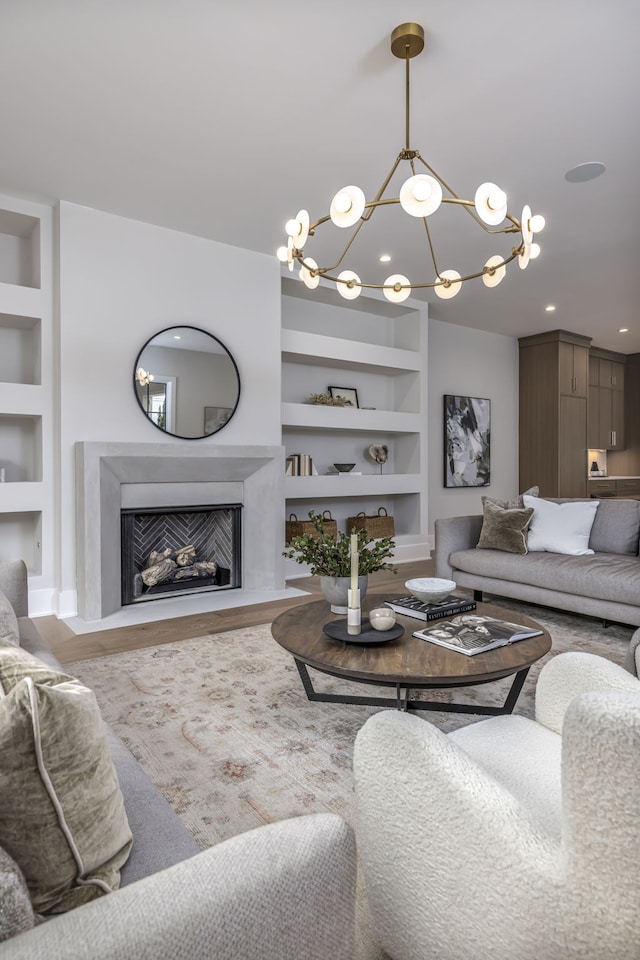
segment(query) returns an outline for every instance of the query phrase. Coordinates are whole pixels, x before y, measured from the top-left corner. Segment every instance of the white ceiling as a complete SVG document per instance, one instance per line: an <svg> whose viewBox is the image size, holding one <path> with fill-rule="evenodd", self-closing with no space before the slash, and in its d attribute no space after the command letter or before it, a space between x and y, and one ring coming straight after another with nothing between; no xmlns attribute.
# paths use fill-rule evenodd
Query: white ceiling
<svg viewBox="0 0 640 960"><path fill-rule="evenodd" d="M493 179L508 193L510 210L518 216L525 202L546 217L541 257L524 272L512 264L501 286L488 291L480 280L469 281L455 299L445 302L428 293L432 317L518 337L558 327L592 337L595 345L627 353L640 352L640 193L638 176L640 61L637 49L640 6L636 0L493 0L492 4L473 0L327 0L315 4L280 0L0 0L0 192L53 201L59 198L270 254L284 241L284 222L305 206L314 220L326 214L333 194L344 184L357 183L371 200L404 143L404 64L390 53L389 36L397 24L414 20L425 26L426 48L411 65L411 144L461 196L471 198L480 182ZM433 279L423 242L395 209L392 221L383 211L362 229L363 251L371 260L366 277L380 281L393 271ZM465 242L448 236L460 218L434 227L442 267L463 268ZM568 183L563 176L575 164L596 160L607 164L605 176L583 184ZM382 251L394 255L389 266L375 262ZM486 259L482 243L479 263L467 264L479 270ZM420 245L420 259L408 249Z"/></svg>

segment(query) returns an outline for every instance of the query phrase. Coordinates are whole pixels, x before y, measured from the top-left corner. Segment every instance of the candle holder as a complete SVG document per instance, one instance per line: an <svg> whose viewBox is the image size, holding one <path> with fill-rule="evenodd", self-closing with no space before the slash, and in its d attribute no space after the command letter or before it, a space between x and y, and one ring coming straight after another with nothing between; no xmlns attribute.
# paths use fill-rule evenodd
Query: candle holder
<svg viewBox="0 0 640 960"><path fill-rule="evenodd" d="M359 635L361 632L361 610L360 589L354 590L350 588L348 592L347 627L347 631L349 635Z"/></svg>

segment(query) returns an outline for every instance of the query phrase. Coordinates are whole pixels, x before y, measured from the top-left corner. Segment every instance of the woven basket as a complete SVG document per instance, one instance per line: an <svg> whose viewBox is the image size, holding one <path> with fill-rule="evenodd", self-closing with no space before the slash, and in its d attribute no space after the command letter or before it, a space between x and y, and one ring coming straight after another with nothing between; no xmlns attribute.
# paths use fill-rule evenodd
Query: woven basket
<svg viewBox="0 0 640 960"><path fill-rule="evenodd" d="M356 532L364 530L368 536L374 538L393 537L395 533L394 518L388 515L387 511L384 507L380 507L377 514L372 516L367 516L363 511L356 516L347 518L346 523L346 528L348 535L355 529Z"/></svg>
<svg viewBox="0 0 640 960"><path fill-rule="evenodd" d="M292 513L289 517L285 524L285 539L288 544L293 537L306 535L310 535L315 539L319 539L319 535L314 525L310 520L298 520L297 516ZM325 535L337 536L337 522L333 519L329 510L325 510L322 515Z"/></svg>

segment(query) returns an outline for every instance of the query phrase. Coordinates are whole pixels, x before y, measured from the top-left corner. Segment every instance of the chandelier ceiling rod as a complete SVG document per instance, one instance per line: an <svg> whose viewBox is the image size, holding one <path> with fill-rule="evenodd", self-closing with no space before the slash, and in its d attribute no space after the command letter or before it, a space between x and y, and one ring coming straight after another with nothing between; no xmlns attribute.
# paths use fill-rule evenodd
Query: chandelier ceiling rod
<svg viewBox="0 0 640 960"><path fill-rule="evenodd" d="M520 268L524 269L541 252L538 244L533 242L534 233L543 229L544 217L532 215L529 205L524 205L520 219L508 212L506 195L496 184L489 182L479 185L473 201L462 199L410 144L410 60L422 52L424 45L424 30L418 23L406 23L396 27L391 36L392 55L405 60L405 145L373 200L368 202L362 190L354 185L345 186L333 197L329 214L311 223L308 212L303 209L286 224L288 246L279 248L278 257L293 270L294 261L300 263L300 277L311 290L317 287L321 277L336 283L338 291L345 299L355 299L363 288L378 289L392 302L399 303L406 299L413 289L433 288L438 297L448 299L456 295L464 282L481 277L486 286L494 287L504 278L507 265L517 257ZM379 206L398 205L409 215L423 221L435 279L413 282L401 274L394 274L381 283L363 281L352 269L335 274L364 226ZM461 207L486 234L521 234L520 241L506 253L492 255L480 269L462 276L456 269L440 270L437 265L429 218L439 210L442 204ZM344 249L332 266L322 267L304 251L305 244L328 220L341 229L356 226ZM398 197L384 197L385 191L402 161L410 163L411 175L403 184ZM430 175L416 173L416 159L422 163Z"/></svg>

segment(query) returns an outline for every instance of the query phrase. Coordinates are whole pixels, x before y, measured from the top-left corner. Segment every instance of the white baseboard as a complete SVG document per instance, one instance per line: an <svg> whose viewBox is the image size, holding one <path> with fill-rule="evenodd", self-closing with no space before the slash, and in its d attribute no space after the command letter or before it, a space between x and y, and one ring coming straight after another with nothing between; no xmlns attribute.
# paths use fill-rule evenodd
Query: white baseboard
<svg viewBox="0 0 640 960"><path fill-rule="evenodd" d="M43 616L55 615L59 618L71 617L77 615L77 594L75 590L59 591L53 588L35 589L29 588L29 615L35 618Z"/></svg>

